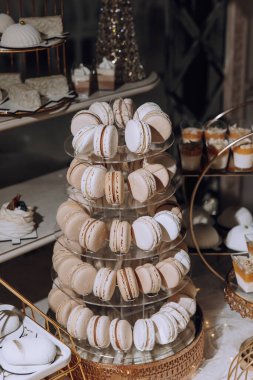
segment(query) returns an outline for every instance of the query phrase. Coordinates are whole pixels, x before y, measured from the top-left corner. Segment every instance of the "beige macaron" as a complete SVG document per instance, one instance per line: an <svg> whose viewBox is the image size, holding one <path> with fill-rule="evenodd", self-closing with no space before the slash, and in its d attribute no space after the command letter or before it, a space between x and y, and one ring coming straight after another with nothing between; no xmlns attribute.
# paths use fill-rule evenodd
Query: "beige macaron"
<svg viewBox="0 0 253 380"><path fill-rule="evenodd" d="M124 201L124 177L121 171L110 171L106 173L105 178L105 194L107 202L110 204L121 205Z"/></svg>
<svg viewBox="0 0 253 380"><path fill-rule="evenodd" d="M155 177L152 173L145 169L141 168L142 169L137 169L137 170L128 175L128 181L129 185L133 198L141 203L146 202L146 201L154 196L157 190Z"/></svg>
<svg viewBox="0 0 253 380"><path fill-rule="evenodd" d="M156 266L160 274L162 282L162 286L166 289L171 289L177 287L183 278L185 273L185 270L182 264L176 260L172 258L168 258L158 263Z"/></svg>
<svg viewBox="0 0 253 380"><path fill-rule="evenodd" d="M125 128L127 123L133 116L133 100L128 98L122 99L120 98L115 100L113 104L113 111L116 124L118 128L123 129Z"/></svg>
<svg viewBox="0 0 253 380"><path fill-rule="evenodd" d="M147 294L156 294L160 291L161 285L161 278L159 272L155 266L149 263L137 267L135 270L139 287L142 293Z"/></svg>
<svg viewBox="0 0 253 380"><path fill-rule="evenodd" d="M68 295L63 292L59 288L55 287L53 287L50 291L48 295L48 302L50 309L55 313L61 303L65 301L70 299Z"/></svg>
<svg viewBox="0 0 253 380"><path fill-rule="evenodd" d="M77 267L80 265L82 265L82 260L77 257L73 255L74 256L68 256L59 264L58 269L58 276L61 282L64 286L69 287L71 286L71 278L72 274L76 267Z"/></svg>
<svg viewBox="0 0 253 380"><path fill-rule="evenodd" d="M79 305L75 307L74 307L70 313L67 323L67 330L70 335L74 338L82 340L85 340L87 337L87 329L88 323L90 319L93 316L93 312L87 307L81 306L83 305Z"/></svg>
<svg viewBox="0 0 253 380"><path fill-rule="evenodd" d="M74 158L71 163L68 169L66 177L69 184L79 190L81 189L81 179L84 171L89 165L86 163L81 162L78 160Z"/></svg>
<svg viewBox="0 0 253 380"><path fill-rule="evenodd" d="M79 304L77 301L70 299L66 300L63 300L65 301L61 302L56 311L56 319L60 325L64 326L66 329L67 325L67 322L70 314L74 307L78 306Z"/></svg>
<svg viewBox="0 0 253 380"><path fill-rule="evenodd" d="M88 215L80 205L76 202L70 199L68 199L68 200L64 202L58 207L56 216L56 220L59 226L63 231L65 226L65 225L70 215L75 212L84 212L88 217Z"/></svg>
<svg viewBox="0 0 253 380"><path fill-rule="evenodd" d="M104 245L108 235L108 233L106 225L103 221L94 219L92 218L88 218L83 224L80 229L79 238L79 242L82 247L87 249L93 252L96 252L101 249Z"/></svg>
<svg viewBox="0 0 253 380"><path fill-rule="evenodd" d="M110 344L110 337L109 333L110 327L110 319L108 316L104 316L94 315L89 321L87 328L87 335L90 346L98 348L107 348Z"/></svg>
<svg viewBox="0 0 253 380"><path fill-rule="evenodd" d="M90 264L86 263L82 263L82 264L75 267L71 274L71 279L70 284L72 289L78 294L82 296L83 296L87 295L91 293L93 289L93 286L97 272L95 268Z"/></svg>
<svg viewBox="0 0 253 380"><path fill-rule="evenodd" d="M139 295L139 288L136 276L134 270L130 267L125 267L127 268L119 269L117 272L117 283L122 297L124 301L130 301L136 299Z"/></svg>
<svg viewBox="0 0 253 380"><path fill-rule="evenodd" d="M130 350L131 347L133 342L133 337L132 328L130 324L127 320L122 320L118 318L116 318L111 322L110 327L110 341L112 346L114 350L119 351L126 351Z"/></svg>
<svg viewBox="0 0 253 380"><path fill-rule="evenodd" d="M110 231L109 244L111 251L115 253L119 252L119 253L123 254L128 253L129 250L131 245L131 225L126 221L121 221L118 219L114 219L111 225Z"/></svg>
<svg viewBox="0 0 253 380"><path fill-rule="evenodd" d="M155 164L144 164L143 167L153 175L156 181L156 187L158 191L160 191L166 188L168 185L170 181L170 179L168 171L163 165L158 163L153 163Z"/></svg>

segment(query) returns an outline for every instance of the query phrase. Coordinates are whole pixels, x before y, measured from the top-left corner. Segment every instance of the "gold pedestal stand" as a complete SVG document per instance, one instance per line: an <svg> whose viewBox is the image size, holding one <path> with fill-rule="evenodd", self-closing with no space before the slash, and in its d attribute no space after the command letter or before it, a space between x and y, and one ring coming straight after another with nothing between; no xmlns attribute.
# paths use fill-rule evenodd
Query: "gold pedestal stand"
<svg viewBox="0 0 253 380"><path fill-rule="evenodd" d="M203 359L204 347L204 331L202 329L198 337L187 347L177 354L162 360L152 362L144 364L126 365L123 366L119 365L111 365L93 362L82 359L83 366L87 380L128 380L132 379L145 380L152 380L156 379L163 380L173 379L174 380L189 380L196 371Z"/></svg>

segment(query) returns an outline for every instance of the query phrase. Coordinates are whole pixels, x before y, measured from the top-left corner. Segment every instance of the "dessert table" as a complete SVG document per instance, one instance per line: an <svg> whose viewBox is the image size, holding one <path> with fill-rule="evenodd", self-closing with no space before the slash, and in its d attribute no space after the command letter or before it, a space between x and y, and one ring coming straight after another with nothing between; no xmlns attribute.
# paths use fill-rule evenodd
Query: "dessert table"
<svg viewBox="0 0 253 380"><path fill-rule="evenodd" d="M224 300L223 291L223 283L209 273L204 269L199 261L198 257L193 257L193 264L194 272L203 274L199 275L193 275L193 280L199 288L197 299L204 313L205 321L205 359L197 372L193 378L195 380L227 380L227 375L228 369L232 360L238 351L242 342L253 335L252 321L248 319L242 319L239 314L231 310ZM46 313L48 309L48 303L46 298L36 303L36 306Z"/></svg>

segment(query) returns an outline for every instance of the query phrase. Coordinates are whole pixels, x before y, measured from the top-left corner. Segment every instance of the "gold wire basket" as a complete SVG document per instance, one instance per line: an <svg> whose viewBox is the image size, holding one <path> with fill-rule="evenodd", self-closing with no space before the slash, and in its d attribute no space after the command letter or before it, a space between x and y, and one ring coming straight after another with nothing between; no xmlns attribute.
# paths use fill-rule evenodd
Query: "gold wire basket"
<svg viewBox="0 0 253 380"><path fill-rule="evenodd" d="M231 363L228 373L228 375L227 380L252 380L253 378L253 338L251 337L242 343L239 352L234 358Z"/></svg>
<svg viewBox="0 0 253 380"><path fill-rule="evenodd" d="M34 305L20 293L2 278L0 276L0 286L4 287L9 292L16 297L17 303L20 303L20 307L21 311L24 316L29 316L32 320L38 324L48 332L50 333L55 332L54 335L63 343L68 345L71 350L72 355L71 360L68 366L50 376L50 380L66 379L73 380L86 379L80 357L77 353L75 345L70 335L53 320L47 316Z"/></svg>
<svg viewBox="0 0 253 380"><path fill-rule="evenodd" d="M208 269L218 278L225 283L225 276L217 271L213 267L207 260L200 248L194 231L193 218L193 212L196 196L200 185L202 181L206 175L209 171L216 159L220 157L227 151L234 146L245 139L253 137L253 131L244 136L237 139L229 144L220 151L213 158L204 168L200 174L193 190L190 202L189 211L189 222L191 237L197 252L203 262ZM247 110L247 106L253 106L253 100L250 101L240 104L225 111L221 113L211 120L206 123L207 128L213 123L223 118L229 117L231 115L240 115ZM242 171L235 174L242 176L246 174L251 176L253 173L252 171ZM233 173L219 173L215 173L221 177L226 175L233 175Z"/></svg>

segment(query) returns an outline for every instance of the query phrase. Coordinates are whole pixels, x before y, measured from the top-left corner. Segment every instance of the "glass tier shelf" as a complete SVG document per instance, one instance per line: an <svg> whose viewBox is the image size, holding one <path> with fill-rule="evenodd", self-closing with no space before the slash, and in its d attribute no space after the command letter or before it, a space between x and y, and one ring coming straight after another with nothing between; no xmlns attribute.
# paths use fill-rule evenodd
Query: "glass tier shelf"
<svg viewBox="0 0 253 380"><path fill-rule="evenodd" d="M76 294L76 295L67 292L65 287L61 283L56 273L52 267L51 274L54 285L61 289L65 293L69 295L72 299L77 300L79 303L82 302L86 305L97 306L109 308L119 308L117 309L126 308L140 308L145 307L145 308L149 305L153 305L156 303L162 302L175 294L180 292L188 283L190 279L189 274L186 276L184 278L177 287L167 290L160 290L158 294L150 296L140 293L139 297L131 301L124 301L117 286L112 297L110 301L104 301L100 299L92 294L87 295L83 296Z"/></svg>
<svg viewBox="0 0 253 380"><path fill-rule="evenodd" d="M62 231L56 232L56 238L59 243L60 244L69 251L86 259L90 259L92 261L106 261L109 266L114 265L118 262L123 261L129 264L133 261L137 261L148 260L158 261L159 257L163 259L169 256L170 251L175 249L184 241L186 234L186 228L182 225L181 231L178 237L174 241L170 242L161 242L161 244L152 251L144 251L132 244L130 249L127 254L117 254L111 251L109 247L109 243L108 240L103 248L96 252L89 251L84 249L77 243L71 241L65 237L62 238L63 234Z"/></svg>
<svg viewBox="0 0 253 380"><path fill-rule="evenodd" d="M99 363L121 365L140 364L144 364L165 359L174 355L178 354L183 350L184 350L196 341L200 335L203 329L203 316L200 308L197 304L197 310L194 316L192 317L185 330L180 333L174 342L164 345L156 344L155 348L151 351L146 351L142 352L138 350L134 346L127 352L114 351L111 347L104 349L97 349L90 346L87 341L74 340L77 350L82 359L88 360ZM53 313L51 311L48 313L54 317Z"/></svg>
<svg viewBox="0 0 253 380"><path fill-rule="evenodd" d="M89 155L83 154L76 154L72 145L73 136L71 135L66 139L64 145L65 151L70 157L78 159L80 162L84 162L92 164L117 164L127 162L133 162L142 160L146 158L150 158L162 153L171 147L175 140L173 132L167 141L163 143L159 144L152 144L150 150L145 154L138 154L130 152L126 146L127 145L119 145L118 147L117 154L112 158L106 159L102 157L96 156L92 151Z"/></svg>
<svg viewBox="0 0 253 380"><path fill-rule="evenodd" d="M69 198L75 201L85 208L91 208L99 210L109 210L130 212L133 210L142 210L141 214L143 213L143 209L154 209L154 210L174 195L177 189L177 182L175 177L166 188L163 192L157 192L153 197L142 203L134 199L130 191L129 190L125 190L124 202L121 204L110 204L106 201L106 197L94 200L90 200L84 197L81 192L71 186L68 191Z"/></svg>

